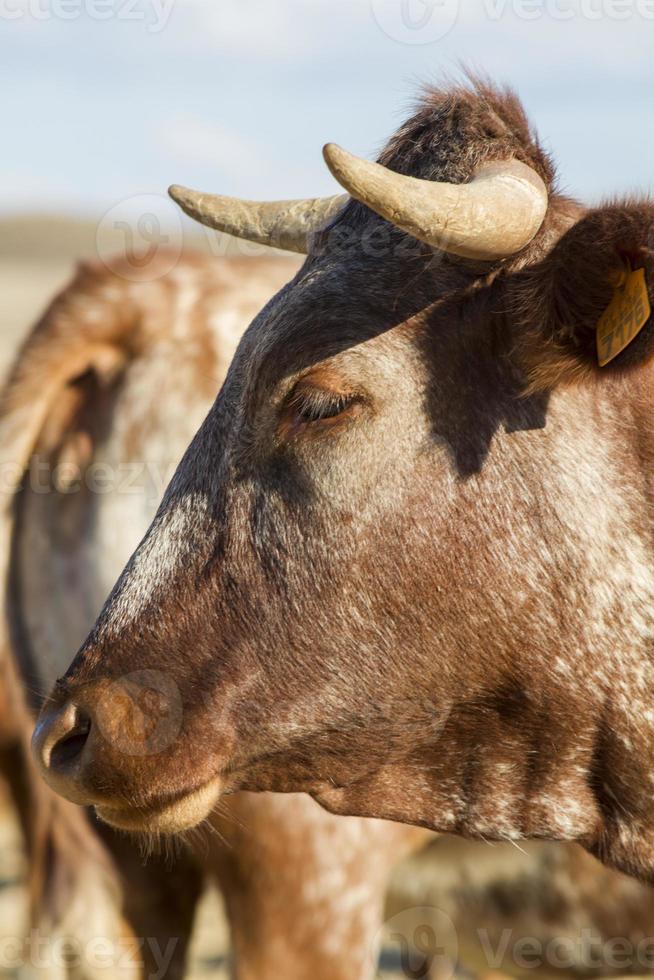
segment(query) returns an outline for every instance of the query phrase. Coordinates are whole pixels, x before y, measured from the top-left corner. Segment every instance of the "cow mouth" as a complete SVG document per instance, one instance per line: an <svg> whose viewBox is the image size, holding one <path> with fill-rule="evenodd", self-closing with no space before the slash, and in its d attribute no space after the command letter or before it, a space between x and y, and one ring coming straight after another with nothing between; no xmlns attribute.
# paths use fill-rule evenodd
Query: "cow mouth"
<svg viewBox="0 0 654 980"><path fill-rule="evenodd" d="M168 835L176 834L194 827L208 817L221 794L222 780L214 778L197 789L180 796L143 808L119 807L102 804L95 804L95 811L100 820L117 829L141 833L152 833Z"/></svg>

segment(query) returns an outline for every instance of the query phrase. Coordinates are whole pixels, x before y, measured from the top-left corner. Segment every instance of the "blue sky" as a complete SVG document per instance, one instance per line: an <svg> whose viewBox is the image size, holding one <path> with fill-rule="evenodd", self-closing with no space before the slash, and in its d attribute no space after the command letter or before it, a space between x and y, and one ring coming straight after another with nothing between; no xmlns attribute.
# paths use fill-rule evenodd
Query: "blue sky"
<svg viewBox="0 0 654 980"><path fill-rule="evenodd" d="M44 210L98 214L132 195L161 192L174 181L224 193L263 198L318 195L335 190L321 160L321 144L332 139L363 155L373 155L402 119L421 79L436 79L465 62L517 87L545 144L556 154L564 188L589 200L620 192L651 189L654 146L654 0L0 0L0 63L2 147L0 158L0 211Z"/></svg>

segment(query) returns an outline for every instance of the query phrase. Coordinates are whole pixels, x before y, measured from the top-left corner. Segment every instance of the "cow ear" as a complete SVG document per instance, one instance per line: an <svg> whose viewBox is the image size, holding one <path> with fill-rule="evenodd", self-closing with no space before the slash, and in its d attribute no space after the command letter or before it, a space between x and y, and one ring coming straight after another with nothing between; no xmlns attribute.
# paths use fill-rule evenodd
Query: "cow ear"
<svg viewBox="0 0 654 980"><path fill-rule="evenodd" d="M527 378L529 391L549 390L558 385L580 382L592 375L608 375L636 368L654 357L654 269L654 203L627 202L613 204L588 211L557 242L543 259L509 276L507 313L511 319L513 349Z"/></svg>

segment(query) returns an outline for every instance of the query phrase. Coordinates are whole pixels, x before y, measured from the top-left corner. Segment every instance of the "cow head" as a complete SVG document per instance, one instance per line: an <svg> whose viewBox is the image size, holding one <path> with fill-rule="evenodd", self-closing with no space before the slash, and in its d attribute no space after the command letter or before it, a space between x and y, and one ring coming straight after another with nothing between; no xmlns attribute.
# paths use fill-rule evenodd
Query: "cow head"
<svg viewBox="0 0 654 980"><path fill-rule="evenodd" d="M482 86L430 93L373 165L330 147L327 162L354 199L253 205L176 190L176 197L204 223L309 252L304 267L250 325L212 410L179 466L152 526L119 580L96 626L44 708L35 737L35 752L50 785L120 827L171 831L202 820L221 794L238 789L309 792L334 812L381 816L474 836L574 838L625 869L643 869L650 837L654 714L650 706L654 578L651 559L651 442L645 426L652 386L647 364L654 340L648 325L606 368L597 367L595 331L626 261L652 275L649 239L654 207L638 201L587 211L554 192L552 170L513 96Z"/></svg>

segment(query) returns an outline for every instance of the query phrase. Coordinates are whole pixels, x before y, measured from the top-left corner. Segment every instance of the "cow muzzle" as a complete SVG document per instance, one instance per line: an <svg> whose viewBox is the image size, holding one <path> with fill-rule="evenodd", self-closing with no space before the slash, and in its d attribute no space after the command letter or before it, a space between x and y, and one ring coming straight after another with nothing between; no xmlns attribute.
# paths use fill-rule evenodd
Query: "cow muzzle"
<svg viewBox="0 0 654 980"><path fill-rule="evenodd" d="M111 825L127 830L174 833L195 825L207 816L221 793L221 779L213 778L192 787L175 785L180 772L163 772L168 768L163 761L181 737L181 706L169 690L150 675L157 672L142 671L121 680L69 693L65 684L58 685L41 712L32 740L34 758L45 781L55 792L76 804L95 807L98 816Z"/></svg>

